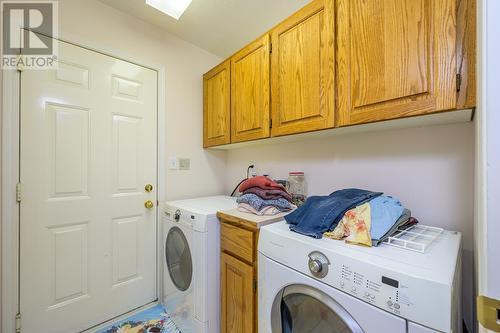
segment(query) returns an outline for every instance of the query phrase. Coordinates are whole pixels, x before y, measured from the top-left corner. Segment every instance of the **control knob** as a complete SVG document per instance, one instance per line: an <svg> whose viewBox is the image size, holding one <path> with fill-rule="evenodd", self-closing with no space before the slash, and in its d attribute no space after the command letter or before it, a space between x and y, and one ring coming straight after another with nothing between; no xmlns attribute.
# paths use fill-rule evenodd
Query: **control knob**
<svg viewBox="0 0 500 333"><path fill-rule="evenodd" d="M174 220L177 222L179 222L181 214L180 210L179 209L175 211L174 216Z"/></svg>
<svg viewBox="0 0 500 333"><path fill-rule="evenodd" d="M309 263L309 268L313 273L317 273L321 272L322 268L322 263L318 260L310 260Z"/></svg>
<svg viewBox="0 0 500 333"><path fill-rule="evenodd" d="M330 263L328 259L325 255L320 252L316 251L309 253L309 258L308 265L309 269L313 276L314 276L318 278L322 278L326 276L328 272L328 267Z"/></svg>

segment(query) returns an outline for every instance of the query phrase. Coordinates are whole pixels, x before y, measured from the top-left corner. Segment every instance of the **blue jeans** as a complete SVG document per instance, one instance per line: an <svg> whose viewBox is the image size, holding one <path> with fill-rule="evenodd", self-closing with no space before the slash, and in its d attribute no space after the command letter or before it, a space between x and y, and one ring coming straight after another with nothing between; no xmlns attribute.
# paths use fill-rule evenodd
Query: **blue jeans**
<svg viewBox="0 0 500 333"><path fill-rule="evenodd" d="M344 189L336 191L327 196L317 196L309 197L304 204L294 211L285 216L285 220L290 224L290 230L309 236L316 238L322 238L323 233L334 229L347 211L378 196L384 194L380 192L374 192L358 189Z"/></svg>

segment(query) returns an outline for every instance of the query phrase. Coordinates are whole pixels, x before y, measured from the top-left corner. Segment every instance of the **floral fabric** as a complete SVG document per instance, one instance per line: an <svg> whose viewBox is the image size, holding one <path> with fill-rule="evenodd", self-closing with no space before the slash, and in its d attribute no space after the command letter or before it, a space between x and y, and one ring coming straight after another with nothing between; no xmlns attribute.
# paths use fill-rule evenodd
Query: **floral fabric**
<svg viewBox="0 0 500 333"><path fill-rule="evenodd" d="M333 231L324 233L323 236L332 239L344 239L347 243L363 245L370 247L372 246L372 242L370 234L371 224L371 210L369 202L361 205L347 211L342 219Z"/></svg>

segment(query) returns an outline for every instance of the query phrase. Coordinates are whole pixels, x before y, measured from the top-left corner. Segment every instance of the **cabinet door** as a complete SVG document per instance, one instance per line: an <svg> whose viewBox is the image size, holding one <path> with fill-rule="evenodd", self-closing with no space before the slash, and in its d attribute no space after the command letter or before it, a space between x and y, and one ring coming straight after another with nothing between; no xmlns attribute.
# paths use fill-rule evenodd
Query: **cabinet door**
<svg viewBox="0 0 500 333"><path fill-rule="evenodd" d="M253 333L254 327L254 316L255 302L253 286L254 276L254 271L253 267L225 253L221 253L221 301L222 305L221 310L221 327L222 333Z"/></svg>
<svg viewBox="0 0 500 333"><path fill-rule="evenodd" d="M337 0L337 50L338 126L349 125L422 114L455 108L456 104L456 0Z"/></svg>
<svg viewBox="0 0 500 333"><path fill-rule="evenodd" d="M204 127L203 146L208 147L230 143L230 61L228 60L214 68L205 74L203 78L204 88L204 118L203 116Z"/></svg>
<svg viewBox="0 0 500 333"><path fill-rule="evenodd" d="M231 142L238 142L269 137L270 131L270 72L269 49L269 35L265 36L247 46L231 58Z"/></svg>
<svg viewBox="0 0 500 333"><path fill-rule="evenodd" d="M334 25L333 4L332 0L315 0L277 26L272 32L272 72L271 76L272 114L272 135L276 136L310 131L333 127L334 122Z"/></svg>

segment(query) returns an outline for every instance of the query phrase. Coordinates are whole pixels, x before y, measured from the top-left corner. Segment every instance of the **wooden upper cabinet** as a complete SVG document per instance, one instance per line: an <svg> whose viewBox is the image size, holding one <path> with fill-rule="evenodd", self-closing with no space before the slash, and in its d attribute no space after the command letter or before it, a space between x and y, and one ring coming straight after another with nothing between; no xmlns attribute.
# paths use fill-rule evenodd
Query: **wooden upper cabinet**
<svg viewBox="0 0 500 333"><path fill-rule="evenodd" d="M427 113L455 108L457 96L456 91L456 0L337 0L337 75L338 101L337 106L339 126L383 120Z"/></svg>
<svg viewBox="0 0 500 333"><path fill-rule="evenodd" d="M271 63L272 129L272 136L276 136L310 131L334 127L334 103L335 99L334 80L334 8L332 0L314 0L280 24L271 31L272 45Z"/></svg>
<svg viewBox="0 0 500 333"><path fill-rule="evenodd" d="M269 36L266 35L247 46L236 54L231 59L231 142L238 142L269 137L270 133L270 61Z"/></svg>
<svg viewBox="0 0 500 333"><path fill-rule="evenodd" d="M204 107L203 124L203 146L207 147L226 144L230 143L230 61L228 60L212 69L203 76L204 101L203 102Z"/></svg>
<svg viewBox="0 0 500 333"><path fill-rule="evenodd" d="M457 69L461 78L458 82L460 85L457 100L457 108L462 109L476 107L476 0L457 0Z"/></svg>

